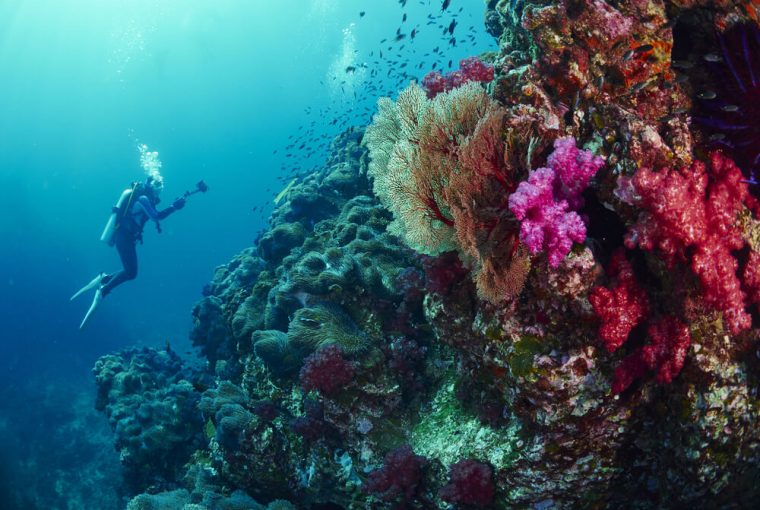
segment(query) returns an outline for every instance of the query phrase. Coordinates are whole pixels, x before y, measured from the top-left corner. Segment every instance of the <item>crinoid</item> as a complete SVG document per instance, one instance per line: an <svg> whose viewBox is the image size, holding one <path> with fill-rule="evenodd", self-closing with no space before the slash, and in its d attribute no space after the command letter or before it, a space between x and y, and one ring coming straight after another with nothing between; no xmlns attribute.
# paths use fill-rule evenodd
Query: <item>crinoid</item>
<svg viewBox="0 0 760 510"><path fill-rule="evenodd" d="M750 182L757 184L760 170L760 27L752 23L736 24L718 36L717 41L720 52L710 53L703 57L711 70L713 89L700 91L697 96L701 104L700 113L694 119L710 133L708 140L711 146L724 148L729 151Z"/></svg>

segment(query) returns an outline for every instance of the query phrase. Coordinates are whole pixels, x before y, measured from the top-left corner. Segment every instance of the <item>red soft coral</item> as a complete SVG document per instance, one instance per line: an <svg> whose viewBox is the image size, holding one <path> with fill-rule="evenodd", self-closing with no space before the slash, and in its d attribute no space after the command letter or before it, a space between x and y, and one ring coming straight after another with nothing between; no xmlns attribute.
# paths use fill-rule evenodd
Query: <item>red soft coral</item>
<svg viewBox="0 0 760 510"><path fill-rule="evenodd" d="M440 489L439 495L445 502L483 507L489 505L493 500L495 493L492 470L489 465L470 459L466 459L451 465L449 483Z"/></svg>
<svg viewBox="0 0 760 510"><path fill-rule="evenodd" d="M631 265L626 258L624 250L620 249L613 256L607 269L608 275L618 282L611 288L599 287L594 288L589 296L594 311L601 321L599 334L605 346L609 352L613 352L625 342L631 330L644 320L649 312L649 304L646 294L636 281Z"/></svg>
<svg viewBox="0 0 760 510"><path fill-rule="evenodd" d="M625 244L630 248L638 246L646 250L659 250L669 267L679 261L688 261L701 283L701 295L707 305L722 312L729 331L735 335L751 326L751 318L745 309L747 302L736 272L738 264L731 252L744 247L744 242L735 220L748 198L747 186L740 171L731 160L719 152L710 154L709 167L697 160L688 168L663 170L656 172L643 167L634 175L633 182L645 212L626 235Z"/></svg>
<svg viewBox="0 0 760 510"><path fill-rule="evenodd" d="M648 326L649 344L645 345L626 358L616 370L612 387L613 394L623 392L635 379L642 377L649 370L656 371L656 381L662 384L669 384L678 375L684 364L686 355L691 342L690 332L686 325L673 316L666 316L657 322Z"/></svg>
<svg viewBox="0 0 760 510"><path fill-rule="evenodd" d="M362 487L365 492L378 495L383 501L392 501L400 498L404 504L412 500L423 478L423 471L427 461L424 457L415 455L410 445L403 445L386 454L383 466L369 473L368 477Z"/></svg>
<svg viewBox="0 0 760 510"><path fill-rule="evenodd" d="M334 344L328 344L310 355L305 360L300 372L300 381L305 392L315 389L325 395L333 395L353 380L354 376L353 364L343 358L341 348Z"/></svg>

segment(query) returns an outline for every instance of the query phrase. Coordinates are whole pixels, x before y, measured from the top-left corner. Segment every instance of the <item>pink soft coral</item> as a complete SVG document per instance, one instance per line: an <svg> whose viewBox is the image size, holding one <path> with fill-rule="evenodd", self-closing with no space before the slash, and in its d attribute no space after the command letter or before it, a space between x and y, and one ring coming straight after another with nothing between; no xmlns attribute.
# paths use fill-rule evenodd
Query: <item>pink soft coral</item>
<svg viewBox="0 0 760 510"><path fill-rule="evenodd" d="M556 268L571 249L573 242L584 242L586 234L586 227L576 210L583 205L581 194L587 186L590 179L603 164L603 160L587 151L577 149L574 137L567 137L555 141L554 146L555 150L548 158L548 167L531 171L528 180L520 183L516 191L509 198L509 209L521 223L520 238L532 254L536 254L545 247L548 253L550 267Z"/></svg>
<svg viewBox="0 0 760 510"><path fill-rule="evenodd" d="M738 263L731 252L744 246L740 228L736 224L736 218L748 197L747 186L740 171L731 160L719 152L710 154L709 167L697 160L688 168L663 170L656 172L646 168L639 169L634 177L633 182L645 212L625 237L626 246L659 251L669 267L679 261L688 261L700 281L702 298L707 305L722 312L729 331L735 335L751 326L751 317L744 308L748 303L737 273Z"/></svg>

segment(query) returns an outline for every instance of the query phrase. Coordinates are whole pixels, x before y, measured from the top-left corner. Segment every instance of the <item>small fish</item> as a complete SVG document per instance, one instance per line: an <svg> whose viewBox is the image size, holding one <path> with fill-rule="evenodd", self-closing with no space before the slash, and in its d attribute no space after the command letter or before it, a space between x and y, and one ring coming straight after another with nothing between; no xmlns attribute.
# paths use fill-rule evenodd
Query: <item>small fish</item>
<svg viewBox="0 0 760 510"><path fill-rule="evenodd" d="M634 52L634 50L627 50L623 55L623 60L628 60L633 56Z"/></svg>
<svg viewBox="0 0 760 510"><path fill-rule="evenodd" d="M632 93L636 93L642 90L649 85L649 81L645 81L637 84L632 87L631 90Z"/></svg>
<svg viewBox="0 0 760 510"><path fill-rule="evenodd" d="M453 33L457 24L456 20L452 20L447 30L450 35L453 35Z"/></svg>
<svg viewBox="0 0 760 510"><path fill-rule="evenodd" d="M348 73L352 73L356 71L356 67L354 66L348 66L345 68L345 72Z"/></svg>
<svg viewBox="0 0 760 510"><path fill-rule="evenodd" d="M289 190L290 190L297 180L297 178L295 178L274 198L274 203L277 204L282 200Z"/></svg>
<svg viewBox="0 0 760 510"><path fill-rule="evenodd" d="M413 39L415 38L417 32L416 29L413 29L410 34L410 38Z"/></svg>
<svg viewBox="0 0 760 510"><path fill-rule="evenodd" d="M650 51L654 48L652 44L645 44L637 47L634 51L637 53L642 53Z"/></svg>
<svg viewBox="0 0 760 510"><path fill-rule="evenodd" d="M446 10L449 6L450 4L450 0L444 0L442 4L441 9L442 12Z"/></svg>
<svg viewBox="0 0 760 510"><path fill-rule="evenodd" d="M395 41L399 41L403 40L406 36L405 34L399 33L398 33L395 38Z"/></svg>
<svg viewBox="0 0 760 510"><path fill-rule="evenodd" d="M402 23L404 23L407 19L407 15L408 14L404 13L402 19Z"/></svg>
<svg viewBox="0 0 760 510"><path fill-rule="evenodd" d="M726 135L722 133L716 133L707 138L712 142L720 141L724 139L725 139Z"/></svg>
<svg viewBox="0 0 760 510"><path fill-rule="evenodd" d="M698 94L697 95L698 99L708 100L716 99L717 95L715 92L711 91L706 91Z"/></svg>
<svg viewBox="0 0 760 510"><path fill-rule="evenodd" d="M364 17L366 13L365 11L361 11L359 14L360 17Z"/></svg>
<svg viewBox="0 0 760 510"><path fill-rule="evenodd" d="M674 60L671 62L671 66L678 69L682 69L687 70L693 68L695 64L691 61L685 60Z"/></svg>
<svg viewBox="0 0 760 510"><path fill-rule="evenodd" d="M715 63L720 62L722 61L722 57L720 55L713 53L709 53L705 55L704 54L703 58L705 61Z"/></svg>
<svg viewBox="0 0 760 510"><path fill-rule="evenodd" d="M721 107L721 109L722 111L727 112L737 112L739 109L740 108L736 105L731 104Z"/></svg>

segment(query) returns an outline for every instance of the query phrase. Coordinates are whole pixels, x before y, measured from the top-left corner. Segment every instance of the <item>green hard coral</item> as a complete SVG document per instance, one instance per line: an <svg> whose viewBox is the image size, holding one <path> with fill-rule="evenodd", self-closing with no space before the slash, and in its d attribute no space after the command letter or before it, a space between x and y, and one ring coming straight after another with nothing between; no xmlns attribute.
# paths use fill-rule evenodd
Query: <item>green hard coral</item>
<svg viewBox="0 0 760 510"><path fill-rule="evenodd" d="M360 329L349 315L338 305L331 303L321 303L311 307L302 308L296 311L290 323L288 330L288 337L290 345L305 352L313 351L325 345L336 344L347 354L352 354L364 351L370 344L370 340L367 334Z"/></svg>
<svg viewBox="0 0 760 510"><path fill-rule="evenodd" d="M292 348L290 344L286 333L276 330L261 330L253 333L252 338L255 353L274 374L281 375L286 375L293 372L299 368L302 360L302 355Z"/></svg>

